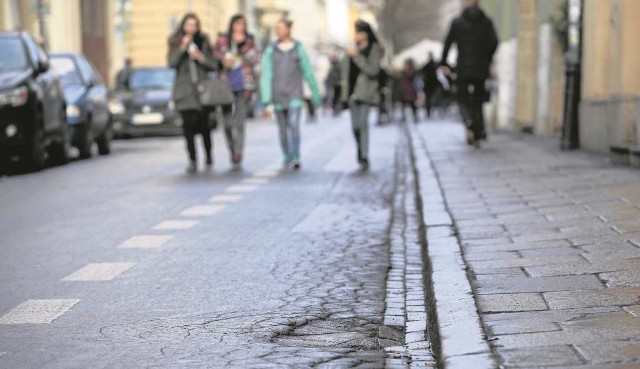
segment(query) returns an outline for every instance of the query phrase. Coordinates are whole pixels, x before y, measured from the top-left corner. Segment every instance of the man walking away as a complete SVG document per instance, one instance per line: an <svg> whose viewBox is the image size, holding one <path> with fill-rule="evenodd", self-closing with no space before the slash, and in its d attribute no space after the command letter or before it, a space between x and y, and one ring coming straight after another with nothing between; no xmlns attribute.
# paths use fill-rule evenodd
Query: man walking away
<svg viewBox="0 0 640 369"><path fill-rule="evenodd" d="M124 62L124 67L117 73L116 78L116 90L128 90L129 86L129 81L132 71L132 58L126 58Z"/></svg>
<svg viewBox="0 0 640 369"><path fill-rule="evenodd" d="M482 108L484 102L488 101L489 94L486 90L485 83L488 77L493 56L498 46L498 39L492 20L479 8L479 0L464 0L464 9L461 15L453 20L446 38L441 63L444 69L448 71L447 59L450 48L455 43L458 49L457 72L457 82L459 103L463 119L467 127L467 144L479 147L479 141L486 138L486 133Z"/></svg>
<svg viewBox="0 0 640 369"><path fill-rule="evenodd" d="M424 83L425 105L427 116L429 119L431 116L432 110L434 106L434 102L435 96L440 87L440 83L439 83L436 70L437 70L437 64L435 60L432 51L429 54L429 61L422 70L423 79Z"/></svg>
<svg viewBox="0 0 640 369"><path fill-rule="evenodd" d="M327 94L327 104L330 104L332 109L333 115L334 117L339 115L342 110L341 99L341 66L338 58L335 54L331 54L329 58L331 65L330 69L325 81L325 85Z"/></svg>

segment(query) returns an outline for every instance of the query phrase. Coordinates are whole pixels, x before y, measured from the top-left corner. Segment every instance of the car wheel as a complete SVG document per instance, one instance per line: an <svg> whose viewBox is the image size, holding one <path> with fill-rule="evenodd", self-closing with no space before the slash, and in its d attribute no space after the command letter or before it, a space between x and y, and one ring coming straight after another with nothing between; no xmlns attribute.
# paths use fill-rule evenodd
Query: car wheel
<svg viewBox="0 0 640 369"><path fill-rule="evenodd" d="M28 169L34 171L38 171L44 168L46 160L46 152L44 144L44 132L39 119L34 128L33 134L27 148L25 157L26 165Z"/></svg>
<svg viewBox="0 0 640 369"><path fill-rule="evenodd" d="M66 118L65 110L63 107L62 111L62 115L60 119L61 128L60 129L60 136L58 141L52 144L49 151L50 157L52 164L57 165L63 165L68 163L69 161L70 139L69 128Z"/></svg>
<svg viewBox="0 0 640 369"><path fill-rule="evenodd" d="M113 135L112 129L108 126L105 130L96 140L98 147L98 151L100 155L109 155L110 153L111 146L111 142Z"/></svg>
<svg viewBox="0 0 640 369"><path fill-rule="evenodd" d="M79 153L81 159L87 159L92 157L92 147L94 139L93 135L89 121L87 121L82 130L81 134L80 143L78 146Z"/></svg>

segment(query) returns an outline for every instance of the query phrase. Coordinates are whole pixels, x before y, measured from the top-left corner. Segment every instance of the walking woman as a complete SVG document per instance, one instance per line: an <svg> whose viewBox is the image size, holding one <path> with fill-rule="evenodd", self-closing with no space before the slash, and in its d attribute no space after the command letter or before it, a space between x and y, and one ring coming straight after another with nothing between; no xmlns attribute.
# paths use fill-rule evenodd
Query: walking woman
<svg viewBox="0 0 640 369"><path fill-rule="evenodd" d="M247 25L245 17L238 13L231 18L227 33L221 33L218 37L214 50L214 56L224 65L224 73L235 95L235 101L233 106L229 105L223 107L225 133L234 170L240 170L243 155L245 136L245 122L249 113L251 97L257 88L255 74L255 69L260 59L253 36L247 32Z"/></svg>
<svg viewBox="0 0 640 369"><path fill-rule="evenodd" d="M369 128L368 121L370 108L379 104L379 82L380 64L384 51L370 25L360 19L355 25L356 35L356 47L347 50L348 58L348 66L344 67L343 80L347 88L343 88L343 100L350 104L352 124L353 131L357 145L358 152L357 157L361 170L365 171L369 169L368 147L369 143Z"/></svg>
<svg viewBox="0 0 640 369"><path fill-rule="evenodd" d="M418 123L418 113L417 104L418 94L415 86L415 82L418 72L415 66L415 61L410 58L405 60L404 67L400 79L400 86L402 105L402 123L406 122L406 109L410 108L414 119L414 123Z"/></svg>
<svg viewBox="0 0 640 369"><path fill-rule="evenodd" d="M211 135L208 123L208 112L201 106L197 89L197 84L208 77L207 73L216 69L216 63L212 56L209 39L200 29L200 19L193 13L188 13L184 17L179 27L169 38L169 48L168 63L170 67L176 70L176 77L173 92L173 97L176 109L180 112L183 120L183 130L186 141L189 158L189 164L186 171L193 173L197 170L197 161L195 143L195 135L202 134L206 157L206 164L209 168L213 163L212 152Z"/></svg>
<svg viewBox="0 0 640 369"><path fill-rule="evenodd" d="M277 42L266 49L262 59L262 72L260 84L261 98L264 105L273 104L279 126L281 144L284 156L284 166L291 166L297 171L301 166L300 157L300 121L301 111L304 101L303 79L307 82L312 95L312 104L318 107L321 103L321 98L308 55L302 44L292 38L291 33L293 23L289 20L280 20L276 26Z"/></svg>

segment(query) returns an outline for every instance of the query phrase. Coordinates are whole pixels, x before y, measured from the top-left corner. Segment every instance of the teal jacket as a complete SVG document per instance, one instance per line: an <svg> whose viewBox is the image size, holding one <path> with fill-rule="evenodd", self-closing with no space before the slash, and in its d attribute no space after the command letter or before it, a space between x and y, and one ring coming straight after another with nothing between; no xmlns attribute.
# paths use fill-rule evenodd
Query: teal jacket
<svg viewBox="0 0 640 369"><path fill-rule="evenodd" d="M263 54L261 65L260 92L261 100L262 104L266 106L272 103L273 97L273 77L274 73L273 62L273 56L275 45L270 45ZM298 53L301 72L311 91L312 95L312 101L316 106L320 106L322 102L317 83L313 71L309 57L303 45L299 41L295 41L295 47Z"/></svg>

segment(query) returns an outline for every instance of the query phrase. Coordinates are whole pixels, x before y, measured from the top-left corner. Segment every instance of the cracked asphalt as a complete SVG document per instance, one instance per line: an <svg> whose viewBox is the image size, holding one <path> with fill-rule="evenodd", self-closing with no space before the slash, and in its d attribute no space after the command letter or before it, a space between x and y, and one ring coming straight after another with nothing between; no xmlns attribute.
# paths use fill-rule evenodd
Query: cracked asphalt
<svg viewBox="0 0 640 369"><path fill-rule="evenodd" d="M383 368L387 354L378 342L378 331L384 320L386 279L389 268L389 234L396 175L395 150L403 150L400 130L396 126L372 129L372 172L364 175L356 171L355 152L347 119L339 118L303 127L303 170L298 173L273 169L280 158L275 123L254 121L249 125L245 170L241 173L230 172L226 150L220 132L216 132L216 169L190 176L183 173L185 158L182 138L156 138L115 142L114 154L32 174L0 178L0 317L29 300L76 299L80 301L47 324L12 324L8 317L0 327L0 355L0 368L332 368L336 367ZM130 263L134 266L106 280L69 281L63 278L94 263ZM180 214L190 207L212 205L211 196L234 194L240 197L208 215L189 217ZM118 247L134 236L168 236L165 244L145 247ZM157 230L153 226L169 220L191 220L197 223L183 229ZM20 315L24 320L43 312L33 309ZM255 187L232 190L232 186L259 182Z"/></svg>

